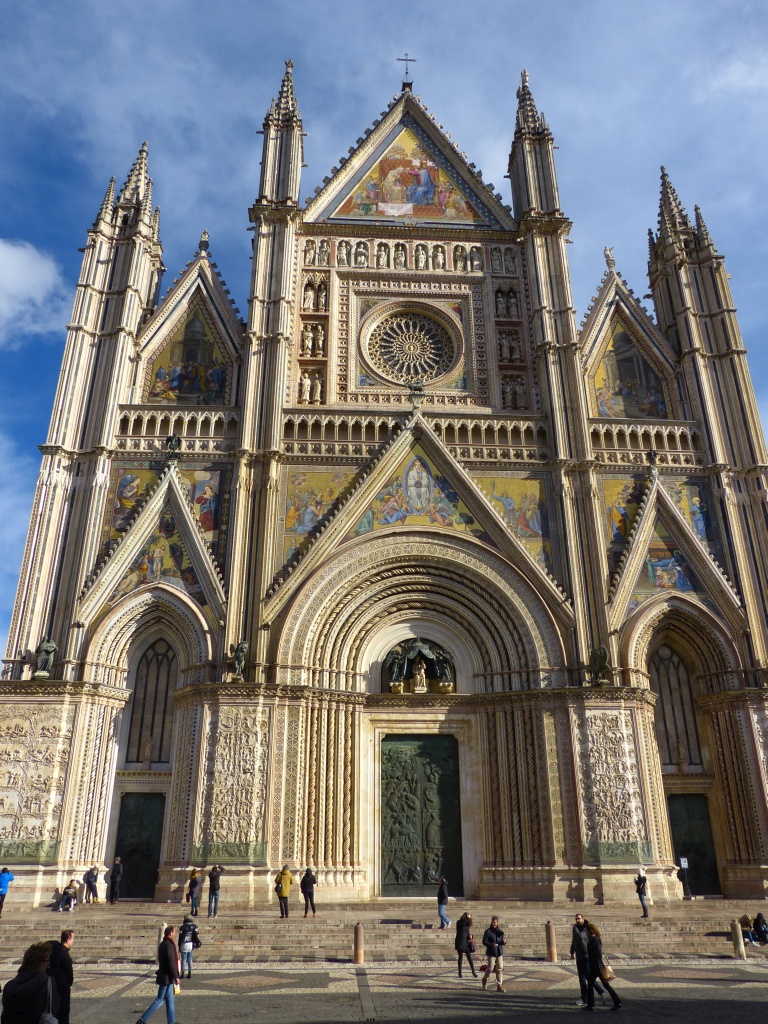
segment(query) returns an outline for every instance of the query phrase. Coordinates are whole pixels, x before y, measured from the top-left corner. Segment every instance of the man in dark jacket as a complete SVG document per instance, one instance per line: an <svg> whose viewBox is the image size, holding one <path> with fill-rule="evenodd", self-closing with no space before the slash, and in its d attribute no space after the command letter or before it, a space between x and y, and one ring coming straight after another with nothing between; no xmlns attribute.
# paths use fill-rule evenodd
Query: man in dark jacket
<svg viewBox="0 0 768 1024"><path fill-rule="evenodd" d="M215 864L208 875L209 883L208 917L217 917L220 889L220 875L224 872L224 868L220 865Z"/></svg>
<svg viewBox="0 0 768 1024"><path fill-rule="evenodd" d="M158 985L158 993L156 998L138 1020L136 1024L144 1024L161 1005L165 1004L166 1008L167 1024L175 1024L174 986L179 983L179 965L177 949L174 940L175 930L174 926L170 925L164 929L164 937L158 948L158 970L156 976L156 981Z"/></svg>
<svg viewBox="0 0 768 1024"><path fill-rule="evenodd" d="M642 918L648 918L649 916L646 902L647 890L647 879L642 866L634 880L636 891L643 911Z"/></svg>
<svg viewBox="0 0 768 1024"><path fill-rule="evenodd" d="M589 961L587 949L588 936L586 931L587 921L582 914L578 913L575 916L575 923L572 929L572 940L570 950L571 959L575 958L581 994L581 998L576 1005L581 1006L586 1006L588 1001L588 987ZM598 979L594 986L596 991L601 997L603 1004L606 1004L605 992Z"/></svg>
<svg viewBox="0 0 768 1024"><path fill-rule="evenodd" d="M2 993L2 1024L37 1024L42 1014L50 1007L50 1012L55 1015L58 1011L59 999L55 986L46 973L50 959L51 943L35 943L27 949L18 972L15 977L5 984Z"/></svg>
<svg viewBox="0 0 768 1024"><path fill-rule="evenodd" d="M504 992L503 983L503 948L506 943L504 933L499 927L499 917L493 916L489 927L485 931L482 941L486 951L487 964L482 983L483 990L485 989L492 970L496 973L497 987L497 992Z"/></svg>
<svg viewBox="0 0 768 1024"><path fill-rule="evenodd" d="M110 873L109 903L116 904L119 899L119 894L123 868L120 857L116 857Z"/></svg>
<svg viewBox="0 0 768 1024"><path fill-rule="evenodd" d="M70 1008L70 991L73 984L73 965L70 953L75 933L71 928L61 931L60 941L51 941L51 954L48 972L54 983L60 1000L57 1016L58 1024L69 1024Z"/></svg>
<svg viewBox="0 0 768 1024"><path fill-rule="evenodd" d="M305 901L305 906L304 917L308 917L308 912L311 906L313 916L316 916L316 912L314 900L314 890L317 880L309 867L308 867L301 879L300 884L300 889Z"/></svg>

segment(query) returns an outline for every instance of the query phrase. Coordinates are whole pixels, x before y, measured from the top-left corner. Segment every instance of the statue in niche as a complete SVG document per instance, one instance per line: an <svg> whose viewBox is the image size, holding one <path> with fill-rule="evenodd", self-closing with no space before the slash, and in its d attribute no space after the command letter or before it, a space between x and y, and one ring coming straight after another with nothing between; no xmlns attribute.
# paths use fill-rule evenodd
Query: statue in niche
<svg viewBox="0 0 768 1024"><path fill-rule="evenodd" d="M35 669L33 674L33 678L48 678L52 669L54 658L58 650L57 646L48 636L43 636L40 641L34 653L35 663Z"/></svg>
<svg viewBox="0 0 768 1024"><path fill-rule="evenodd" d="M463 247L459 246L454 251L454 269L459 272L465 272L467 267L466 253Z"/></svg>
<svg viewBox="0 0 768 1024"><path fill-rule="evenodd" d="M507 315L511 317L517 317L519 310L517 298L514 290L511 288L507 295Z"/></svg>
<svg viewBox="0 0 768 1024"><path fill-rule="evenodd" d="M311 357L313 350L313 337L312 326L308 323L304 325L302 330L301 353L302 357Z"/></svg>
<svg viewBox="0 0 768 1024"><path fill-rule="evenodd" d="M499 337L499 359L501 363L507 363L511 361L510 335L506 332L502 332Z"/></svg>
<svg viewBox="0 0 768 1024"><path fill-rule="evenodd" d="M330 246L330 242L326 239L322 239L319 244L318 251L318 265L323 266L329 266Z"/></svg>
<svg viewBox="0 0 768 1024"><path fill-rule="evenodd" d="M355 253L355 267L368 267L368 250L366 244L361 242L356 246Z"/></svg>
<svg viewBox="0 0 768 1024"><path fill-rule="evenodd" d="M418 246L416 250L415 259L416 269L423 270L427 268L427 256L425 248L422 246Z"/></svg>
<svg viewBox="0 0 768 1024"><path fill-rule="evenodd" d="M502 382L502 403L504 408L511 409L516 409L516 397L514 384L511 378L505 378Z"/></svg>
<svg viewBox="0 0 768 1024"><path fill-rule="evenodd" d="M319 374L315 374L312 379L311 386L311 400L313 404L318 404L321 402L322 392L322 382Z"/></svg>
<svg viewBox="0 0 768 1024"><path fill-rule="evenodd" d="M495 300L496 316L506 316L507 310L506 298L503 291L499 289L495 294Z"/></svg>
<svg viewBox="0 0 768 1024"><path fill-rule="evenodd" d="M377 251L377 268L382 269L387 268L389 263L389 256L387 246L383 244L380 244Z"/></svg>
<svg viewBox="0 0 768 1024"><path fill-rule="evenodd" d="M327 305L327 287L325 282L321 282L317 290L317 307L318 311L326 311Z"/></svg>
<svg viewBox="0 0 768 1024"><path fill-rule="evenodd" d="M315 253L316 251L315 242L311 239L306 242L304 250L304 265L311 266L315 264Z"/></svg>
<svg viewBox="0 0 768 1024"><path fill-rule="evenodd" d="M314 336L314 353L316 357L323 357L324 353L325 337L325 329L321 324L315 325Z"/></svg>
<svg viewBox="0 0 768 1024"><path fill-rule="evenodd" d="M311 390L312 381L306 370L301 375L299 381L299 400L300 404L305 404L309 403Z"/></svg>
<svg viewBox="0 0 768 1024"><path fill-rule="evenodd" d="M491 268L492 272L497 274L502 272L502 258L500 249L494 247L491 251Z"/></svg>
<svg viewBox="0 0 768 1024"><path fill-rule="evenodd" d="M470 253L470 267L473 272L482 271L482 259L480 250L474 246Z"/></svg>
<svg viewBox="0 0 768 1024"><path fill-rule="evenodd" d="M152 761L152 753L153 737L149 736L145 745L143 753L143 759L144 763Z"/></svg>
<svg viewBox="0 0 768 1024"><path fill-rule="evenodd" d="M236 678L242 678L244 673L245 661L249 647L248 641L242 640L236 645L230 645L230 654L233 665L233 673Z"/></svg>
<svg viewBox="0 0 768 1024"><path fill-rule="evenodd" d="M338 243L337 252L337 261L339 266L348 266L349 264L350 243L344 240Z"/></svg>
<svg viewBox="0 0 768 1024"><path fill-rule="evenodd" d="M511 274L515 273L515 258L514 251L510 248L506 248L504 252L504 268L506 272Z"/></svg>
<svg viewBox="0 0 768 1024"><path fill-rule="evenodd" d="M426 692L427 688L426 671L426 665L422 658L418 657L413 666L412 675L412 687L414 693Z"/></svg>
<svg viewBox="0 0 768 1024"><path fill-rule="evenodd" d="M443 248L439 246L436 246L433 251L433 265L435 269L441 270L445 268L445 256Z"/></svg>
<svg viewBox="0 0 768 1024"><path fill-rule="evenodd" d="M307 280L304 287L303 293L302 308L306 310L314 310L315 306L315 290L311 281Z"/></svg>
<svg viewBox="0 0 768 1024"><path fill-rule="evenodd" d="M406 254L403 246L396 246L395 253L394 265L396 269L403 269L406 265Z"/></svg>

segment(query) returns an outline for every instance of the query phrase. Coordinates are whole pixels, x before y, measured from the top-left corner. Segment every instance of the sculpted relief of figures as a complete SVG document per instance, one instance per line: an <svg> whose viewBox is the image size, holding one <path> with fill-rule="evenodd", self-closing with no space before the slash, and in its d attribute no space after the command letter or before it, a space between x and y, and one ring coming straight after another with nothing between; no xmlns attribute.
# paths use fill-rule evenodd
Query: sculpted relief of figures
<svg viewBox="0 0 768 1024"><path fill-rule="evenodd" d="M631 712L588 711L577 719L579 746L579 782L583 815L584 839L589 855L598 855L601 860L632 860L644 855L648 837L643 812L640 778Z"/></svg>
<svg viewBox="0 0 768 1024"><path fill-rule="evenodd" d="M22 860L45 856L46 845L59 839L59 820L69 758L75 708L41 703L41 705L7 705L0 730L0 859Z"/></svg>
<svg viewBox="0 0 768 1024"><path fill-rule="evenodd" d="M198 822L197 844L215 846L214 856L218 859L236 858L244 856L243 846L264 843L269 733L269 713L245 707L224 707L212 712L205 739L205 793Z"/></svg>

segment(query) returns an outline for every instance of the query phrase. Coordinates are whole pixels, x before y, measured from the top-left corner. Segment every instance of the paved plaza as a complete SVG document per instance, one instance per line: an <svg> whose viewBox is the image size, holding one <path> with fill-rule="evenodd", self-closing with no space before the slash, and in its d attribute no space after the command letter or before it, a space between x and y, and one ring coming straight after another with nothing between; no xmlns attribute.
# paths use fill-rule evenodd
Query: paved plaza
<svg viewBox="0 0 768 1024"><path fill-rule="evenodd" d="M357 967L350 964L300 964L270 965L202 964L183 985L176 1004L179 1024L238 1024L253 1021L296 1022L409 1021L432 1020L457 1023L489 1017L494 1020L542 1021L553 1013L572 1019L577 1014L578 984L572 963L520 962L510 958L505 975L505 994L481 990L479 980L457 978L455 968L446 964L404 963ZM768 988L768 969L764 962L743 964L723 959L678 959L635 962L618 965L615 986L624 1003L623 1013L638 1022L666 1020L712 1024L763 1019ZM73 991L71 1024L133 1024L155 995L154 968L136 966L76 965L76 985ZM161 1009L151 1020L164 1024L165 1012ZM608 1013L598 1002L595 1012Z"/></svg>

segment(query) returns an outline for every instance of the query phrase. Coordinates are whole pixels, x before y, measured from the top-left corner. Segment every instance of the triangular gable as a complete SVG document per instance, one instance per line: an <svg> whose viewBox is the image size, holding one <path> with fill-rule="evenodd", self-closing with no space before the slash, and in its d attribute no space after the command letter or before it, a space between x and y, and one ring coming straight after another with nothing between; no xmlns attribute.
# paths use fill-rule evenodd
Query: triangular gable
<svg viewBox="0 0 768 1024"><path fill-rule="evenodd" d="M741 626L744 617L739 597L696 533L658 479L654 478L640 510L639 517L633 529L629 548L625 553L618 578L611 593L610 619L615 629L641 605L660 596L683 596L697 601L722 618Z"/></svg>
<svg viewBox="0 0 768 1024"><path fill-rule="evenodd" d="M197 603L213 623L223 618L226 602L221 576L206 542L202 526L195 517L186 494L186 482L180 478L176 465L172 464L124 536L87 588L78 611L78 617L88 624L103 610L138 590L154 586L169 587Z"/></svg>
<svg viewBox="0 0 768 1024"><path fill-rule="evenodd" d="M571 613L564 594L556 582L519 539L508 530L499 514L490 506L487 498L417 414L377 460L372 470L299 552L294 564L281 571L267 595L271 602L265 611L274 616L306 578L333 552L343 545L357 542L371 534L386 530L406 531L411 528L438 532L453 531L473 535L476 540L502 553L539 591L560 618L570 621Z"/></svg>
<svg viewBox="0 0 768 1024"><path fill-rule="evenodd" d="M500 200L473 170L410 93L405 93L380 124L358 148L342 168L307 207L304 219L309 222L422 224L506 230L514 230L515 222Z"/></svg>
<svg viewBox="0 0 768 1024"><path fill-rule="evenodd" d="M675 396L668 384L675 371L675 357L668 344L616 272L608 271L580 334L583 362L588 381L592 416L604 419L674 419L681 411L674 408Z"/></svg>
<svg viewBox="0 0 768 1024"><path fill-rule="evenodd" d="M186 270L175 284L139 336L138 343L142 359L141 391L136 399L149 404L172 405L216 405L233 403L237 384L236 375L243 343L244 329L213 265L202 253Z"/></svg>
<svg viewBox="0 0 768 1024"><path fill-rule="evenodd" d="M604 511L603 521L608 566L609 572L615 572L620 558L629 540L637 515L647 491L649 481L647 475L635 474L627 477L605 476L602 480L602 503Z"/></svg>

